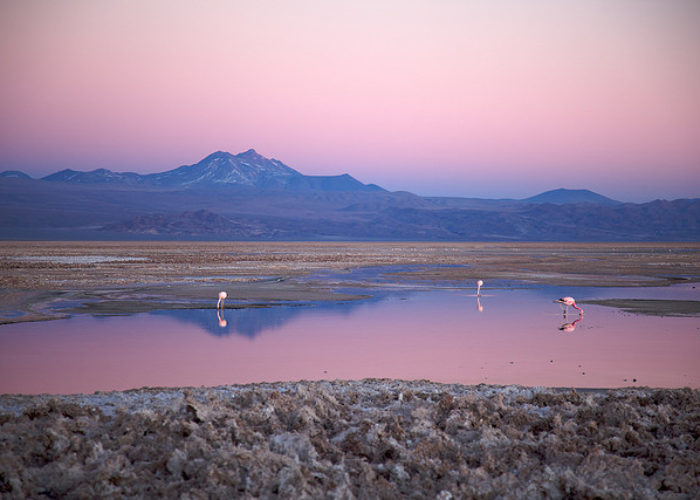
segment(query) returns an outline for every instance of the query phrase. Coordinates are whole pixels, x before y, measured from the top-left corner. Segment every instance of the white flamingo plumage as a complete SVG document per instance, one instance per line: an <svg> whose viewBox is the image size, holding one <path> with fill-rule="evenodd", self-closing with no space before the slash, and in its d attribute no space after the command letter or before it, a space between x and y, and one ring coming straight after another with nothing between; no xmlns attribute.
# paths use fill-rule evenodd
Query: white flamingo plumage
<svg viewBox="0 0 700 500"><path fill-rule="evenodd" d="M476 282L477 286L477 291L476 295L479 296L480 296L480 290L484 283L482 280L479 280Z"/></svg>
<svg viewBox="0 0 700 500"><path fill-rule="evenodd" d="M223 302L227 297L227 292L223 291L219 292L219 299L217 303L217 310L223 307Z"/></svg>

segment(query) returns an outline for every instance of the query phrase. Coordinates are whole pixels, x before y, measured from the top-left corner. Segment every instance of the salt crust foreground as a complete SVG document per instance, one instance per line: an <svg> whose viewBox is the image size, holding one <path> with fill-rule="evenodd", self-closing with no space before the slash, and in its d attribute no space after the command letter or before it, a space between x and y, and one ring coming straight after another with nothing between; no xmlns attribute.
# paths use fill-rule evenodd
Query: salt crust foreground
<svg viewBox="0 0 700 500"><path fill-rule="evenodd" d="M39 497L156 496L191 498L271 497L302 498L453 498L476 497L534 498L697 498L700 494L700 389L625 389L605 391L578 391L520 387L468 386L370 379L361 381L275 383L190 389L142 389L133 391L64 396L0 396L0 495L8 498Z"/></svg>

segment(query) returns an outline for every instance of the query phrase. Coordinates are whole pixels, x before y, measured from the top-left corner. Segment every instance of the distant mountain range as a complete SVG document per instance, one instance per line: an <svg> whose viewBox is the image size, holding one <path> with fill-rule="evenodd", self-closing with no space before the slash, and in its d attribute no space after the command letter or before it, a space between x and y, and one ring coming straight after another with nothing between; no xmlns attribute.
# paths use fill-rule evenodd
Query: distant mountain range
<svg viewBox="0 0 700 500"><path fill-rule="evenodd" d="M237 155L221 151L216 152L206 157L196 164L183 166L166 172L143 175L131 172L118 173L105 169L99 169L88 172L83 172L67 169L41 178L46 181L88 184L121 184L135 186L166 187L205 187L224 186L263 190L320 191L382 191L381 187L361 183L348 174L333 176L306 176L275 159L268 159L257 153L253 148ZM14 171L14 176L23 173Z"/></svg>
<svg viewBox="0 0 700 500"><path fill-rule="evenodd" d="M504 199L498 200L450 197L423 197L407 192L390 192L372 184L364 184L348 174L333 176L307 176L277 160L265 158L252 149L236 155L221 151L211 154L197 163L154 174L122 173L101 169L85 172L64 170L36 180L17 170L0 173L0 239L172 239L227 240L343 240L546 241L696 241L700 239L700 199L661 201L640 204L620 202L585 189L555 189L522 200Z"/></svg>

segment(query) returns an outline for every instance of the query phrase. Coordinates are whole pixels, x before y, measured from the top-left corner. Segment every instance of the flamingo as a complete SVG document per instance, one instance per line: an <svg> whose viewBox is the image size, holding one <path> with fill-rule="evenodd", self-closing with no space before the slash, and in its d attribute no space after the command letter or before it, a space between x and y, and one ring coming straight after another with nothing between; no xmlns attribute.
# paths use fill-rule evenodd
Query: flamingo
<svg viewBox="0 0 700 500"><path fill-rule="evenodd" d="M475 283L477 283L477 291L476 295L479 296L480 296L480 290L482 285L483 287L484 282L481 280L479 280Z"/></svg>
<svg viewBox="0 0 700 500"><path fill-rule="evenodd" d="M223 291L219 292L219 299L217 303L217 310L223 307L223 302L227 297L227 292Z"/></svg>
<svg viewBox="0 0 700 500"><path fill-rule="evenodd" d="M583 315L583 310L579 307L576 305L575 300L574 298L570 296L566 296L566 297L561 298L554 301L554 302L562 304L566 306L566 311L565 309L564 315L566 316L568 312L568 307L571 306L579 311L579 315Z"/></svg>

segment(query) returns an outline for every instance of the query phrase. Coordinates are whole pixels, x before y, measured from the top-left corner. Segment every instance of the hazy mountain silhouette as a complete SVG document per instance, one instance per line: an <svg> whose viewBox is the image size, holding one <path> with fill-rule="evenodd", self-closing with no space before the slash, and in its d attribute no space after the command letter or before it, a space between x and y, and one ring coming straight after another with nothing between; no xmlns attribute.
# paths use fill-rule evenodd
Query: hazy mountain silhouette
<svg viewBox="0 0 700 500"><path fill-rule="evenodd" d="M105 169L97 169L92 171L86 172L77 171L69 169L65 169L42 178L44 180L54 182L79 183L84 184L102 184L111 183L138 184L143 182L143 176L132 172L118 173Z"/></svg>
<svg viewBox="0 0 700 500"><path fill-rule="evenodd" d="M104 169L82 172L64 170L40 179L32 179L18 171L8 171L0 175L0 239L182 239L217 240L332 240L559 241L695 241L700 239L700 199L689 199L643 203L621 203L588 190L556 189L522 200L504 199L496 200L450 197L423 197L407 192L389 192L377 186L364 184L347 174L334 176L307 176L274 159L267 159L252 149L236 155L219 151L194 164L155 174L119 173Z"/></svg>
<svg viewBox="0 0 700 500"><path fill-rule="evenodd" d="M303 191L313 190L328 191L383 191L377 185L366 185L347 174L332 176L308 176L300 173L276 159L268 159L251 149L236 155L221 150L209 155L195 164L182 166L166 172L142 175L130 172L120 173L104 169L99 169L88 172L81 172L68 169L43 177L43 180L54 182L93 184L119 184L174 188L183 187L227 186L261 190L280 190Z"/></svg>
<svg viewBox="0 0 700 500"><path fill-rule="evenodd" d="M12 178L27 179L31 179L31 177L27 174L23 172L16 170L9 170L1 172L0 173L0 177Z"/></svg>
<svg viewBox="0 0 700 500"><path fill-rule="evenodd" d="M521 201L532 203L549 203L561 205L565 204L586 203L590 203L606 205L616 205L622 203L586 189L578 189L574 190L570 189L559 188L554 190L547 191L535 196L523 200Z"/></svg>

